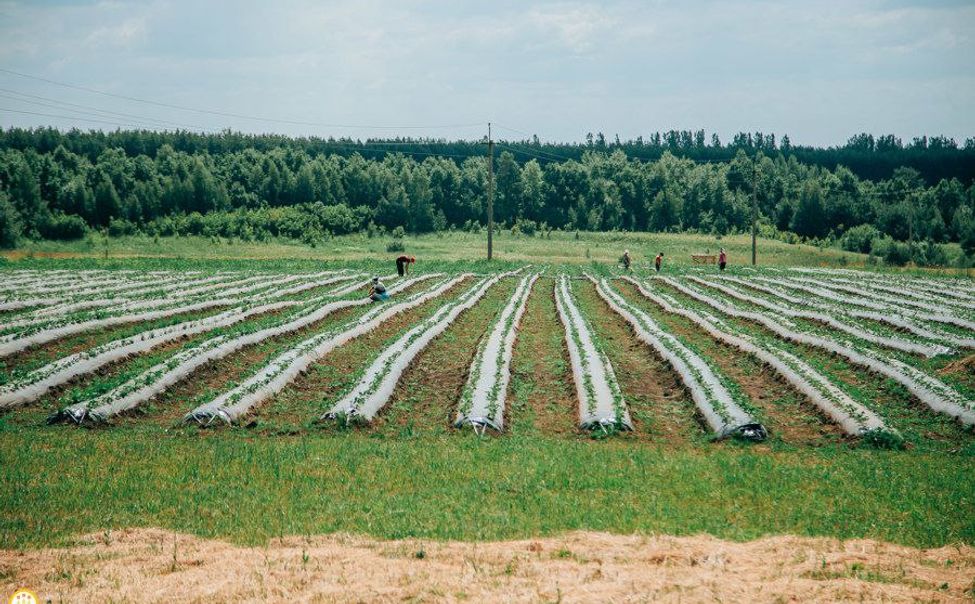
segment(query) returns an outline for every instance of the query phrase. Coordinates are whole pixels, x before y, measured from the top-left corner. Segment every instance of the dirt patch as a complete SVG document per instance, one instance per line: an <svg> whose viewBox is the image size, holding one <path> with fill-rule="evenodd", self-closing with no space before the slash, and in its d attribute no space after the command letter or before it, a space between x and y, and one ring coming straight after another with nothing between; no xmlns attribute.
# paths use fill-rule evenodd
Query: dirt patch
<svg viewBox="0 0 975 604"><path fill-rule="evenodd" d="M535 284L528 301L514 349L512 364L512 394L507 410L506 424L513 433L581 434L577 426L578 408L568 351L565 344L563 327L558 318L554 298L554 279L542 277Z"/></svg>
<svg viewBox="0 0 975 604"><path fill-rule="evenodd" d="M961 379L968 383L975 382L975 353L968 356L952 361L939 370L939 373L943 375L951 375Z"/></svg>
<svg viewBox="0 0 975 604"><path fill-rule="evenodd" d="M443 432L449 430L456 416L458 401L479 343L492 322L510 298L517 283L517 277L497 284L473 307L461 314L455 323L415 359L398 385L387 407L374 422L376 431L393 432L401 430L411 434L420 431Z"/></svg>
<svg viewBox="0 0 975 604"><path fill-rule="evenodd" d="M908 602L919 601L970 602L975 568L975 547L955 546L923 550L874 541L778 536L738 544L710 537L624 536L578 531L560 537L517 541L470 543L459 542L383 541L345 535L279 539L263 547L244 547L156 529L129 529L83 537L72 547L31 551L0 551L3 597L20 587L30 588L44 601L218 601L222 602L361 601L668 601L693 602L734 601L791 601L814 602L865 601Z"/></svg>
<svg viewBox="0 0 975 604"><path fill-rule="evenodd" d="M669 364L661 359L635 336L628 323L611 309L597 294L593 283L586 282L577 284L574 290L584 311L597 334L606 343L606 350L618 379L634 423L634 431L631 437L650 439L670 445L686 443L692 435L702 435L704 430L697 417L692 399Z"/></svg>

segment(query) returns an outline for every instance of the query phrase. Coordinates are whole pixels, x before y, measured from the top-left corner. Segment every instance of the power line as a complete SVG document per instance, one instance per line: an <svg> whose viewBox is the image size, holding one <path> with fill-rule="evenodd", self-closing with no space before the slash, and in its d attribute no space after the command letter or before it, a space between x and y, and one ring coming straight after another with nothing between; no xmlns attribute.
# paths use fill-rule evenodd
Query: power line
<svg viewBox="0 0 975 604"><path fill-rule="evenodd" d="M147 122L155 122L159 124L204 131L215 131L214 129L202 126L185 124L139 115L107 110L94 107L31 94L0 87L0 93L8 93L0 95L10 99L26 103L36 103L70 111L82 113L86 112L71 108L76 107L82 109L112 116L130 118ZM7 96L11 94L16 96Z"/></svg>
<svg viewBox="0 0 975 604"><path fill-rule="evenodd" d="M76 120L88 122L108 124L118 126L123 126L138 129L147 129L144 125L133 124L129 123L88 118L84 118L76 116L69 116L52 114L12 109L4 107L0 107L0 112L16 113L21 114L61 119Z"/></svg>
<svg viewBox="0 0 975 604"><path fill-rule="evenodd" d="M379 130L414 129L444 129L478 127L483 126L483 122L460 124L436 125L383 125L343 124L281 119L196 108L107 92L95 89L23 73L0 67L0 72L49 84L99 95L183 111L270 123L321 127L375 129Z"/></svg>

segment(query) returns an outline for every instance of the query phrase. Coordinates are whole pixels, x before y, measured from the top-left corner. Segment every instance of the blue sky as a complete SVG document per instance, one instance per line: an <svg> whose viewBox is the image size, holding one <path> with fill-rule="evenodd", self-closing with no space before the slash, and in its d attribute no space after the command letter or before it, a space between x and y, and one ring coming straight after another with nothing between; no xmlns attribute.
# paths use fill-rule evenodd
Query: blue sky
<svg viewBox="0 0 975 604"><path fill-rule="evenodd" d="M0 125L49 125L112 129L117 125L174 125L300 135L369 136L424 135L453 138L478 138L489 120L500 123L499 136L517 137L522 130L550 140L582 140L588 131L629 138L659 130L703 128L728 140L737 131L775 132L801 144L840 145L856 132L893 133L902 137L943 134L962 142L975 134L975 2L843 1L810 2L735 0L560 2L372 1L187 2L177 1L27 2L0 0L0 65L2 69L115 94L231 115L187 111L90 93L0 71Z"/></svg>

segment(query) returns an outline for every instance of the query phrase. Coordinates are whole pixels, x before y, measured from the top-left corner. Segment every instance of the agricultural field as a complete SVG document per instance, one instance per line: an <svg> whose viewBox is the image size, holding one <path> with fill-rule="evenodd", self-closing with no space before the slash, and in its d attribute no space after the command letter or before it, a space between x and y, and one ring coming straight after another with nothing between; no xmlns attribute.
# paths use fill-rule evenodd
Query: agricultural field
<svg viewBox="0 0 975 604"><path fill-rule="evenodd" d="M385 539L460 540L555 538L572 530L675 535L707 534L737 541L779 534L883 540L917 548L975 543L975 284L971 279L826 267L716 268L668 264L659 275L640 262L628 273L609 262L423 261L406 278L367 261L285 262L66 259L21 261L3 268L0 284L0 469L2 548L75 545L77 535L156 527L252 545L275 539L346 531ZM392 297L378 304L365 297L372 276L380 274ZM60 581L66 589L80 586L88 570L66 568ZM954 582L947 594L962 597L971 586Z"/></svg>

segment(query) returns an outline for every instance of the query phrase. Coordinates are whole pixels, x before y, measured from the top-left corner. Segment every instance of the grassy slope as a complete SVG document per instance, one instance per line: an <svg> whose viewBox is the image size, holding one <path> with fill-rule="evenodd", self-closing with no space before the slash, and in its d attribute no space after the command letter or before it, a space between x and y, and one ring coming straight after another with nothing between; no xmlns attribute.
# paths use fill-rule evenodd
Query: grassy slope
<svg viewBox="0 0 975 604"><path fill-rule="evenodd" d="M127 526L159 526L253 544L278 535L352 531L390 538L409 536L470 539L521 537L576 529L683 534L706 532L725 538L743 539L771 533L877 538L926 547L961 541L974 544L975 448L971 434L959 436L952 450L877 451L838 443L815 448L775 442L760 447L708 442L698 434L683 440L622 438L599 442L552 428L548 416L569 391L561 380L532 380L532 374L563 362L549 291L538 289L528 309L547 329L525 336L520 349L538 354L516 356L509 436L484 440L439 429L405 433L392 428L349 432L306 430L295 436L272 435L257 429L173 430L165 423L134 420L110 429L83 430L26 420L37 413L26 410L0 416L0 547L34 547L58 543L78 533ZM288 269L321 266L321 259L385 256L383 241L344 237L317 249L286 245L209 245L200 240L162 241L157 251L140 247L141 254L203 258L234 257L235 261L184 260L39 260L9 263L14 267L126 266ZM642 261L659 246L671 257L717 245L711 239L682 236L584 234L551 241L500 237L499 257L540 263L576 262L576 271L593 259L610 264L625 245ZM409 244L427 268L483 270L485 264L462 261L478 250L475 236L456 235L444 238L426 237ZM780 264L817 264L838 260L840 254L774 244L782 249L762 259ZM733 259L745 256L746 237L723 240ZM624 331L616 331L621 352L628 345ZM477 324L489 317L476 306ZM388 272L388 265L359 264Z"/></svg>

